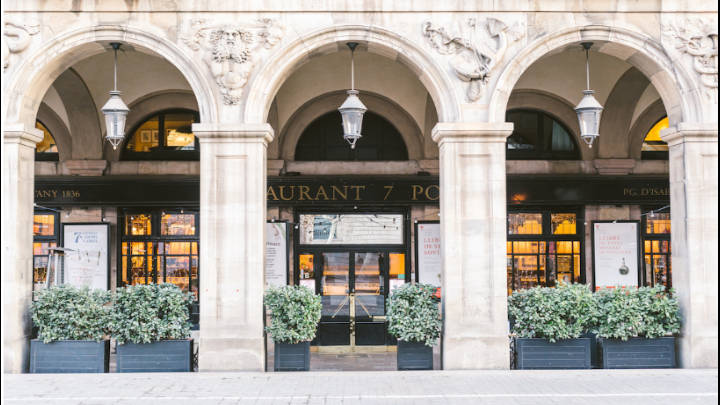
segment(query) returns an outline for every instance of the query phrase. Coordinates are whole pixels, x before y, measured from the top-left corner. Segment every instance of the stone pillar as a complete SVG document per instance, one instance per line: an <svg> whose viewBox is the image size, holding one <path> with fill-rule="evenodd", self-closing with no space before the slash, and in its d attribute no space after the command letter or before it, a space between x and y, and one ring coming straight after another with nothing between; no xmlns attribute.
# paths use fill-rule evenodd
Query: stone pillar
<svg viewBox="0 0 720 405"><path fill-rule="evenodd" d="M672 281L680 301L683 325L680 339L679 358L681 366L687 368L718 368L718 133L717 124L682 124L663 130L661 136L669 145L669 155L671 210Z"/></svg>
<svg viewBox="0 0 720 405"><path fill-rule="evenodd" d="M4 335L3 344L3 361L5 373L19 373L27 371L29 356L29 340L31 332L31 322L29 308L32 297L32 257L34 185L34 157L36 144L44 138L41 131L21 125L7 125L3 137L2 178L2 204L4 213L2 223L3 246L2 255L2 318Z"/></svg>
<svg viewBox="0 0 720 405"><path fill-rule="evenodd" d="M444 323L443 340L443 368L448 370L459 369L509 369L506 257L506 186L505 143L513 128L512 123L439 123L433 128L432 137L439 145L440 185L440 214L443 270L442 285Z"/></svg>
<svg viewBox="0 0 720 405"><path fill-rule="evenodd" d="M193 133L199 137L201 157L200 168L200 314L199 371L233 370L265 371L265 360L263 325L264 254L264 233L266 218L266 162L267 146L273 136L273 131L269 124L201 124L193 124Z"/></svg>

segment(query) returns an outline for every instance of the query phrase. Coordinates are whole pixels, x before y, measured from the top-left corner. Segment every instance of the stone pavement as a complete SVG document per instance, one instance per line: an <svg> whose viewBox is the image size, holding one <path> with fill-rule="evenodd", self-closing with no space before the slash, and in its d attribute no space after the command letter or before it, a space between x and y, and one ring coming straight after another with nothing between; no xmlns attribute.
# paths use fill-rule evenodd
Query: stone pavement
<svg viewBox="0 0 720 405"><path fill-rule="evenodd" d="M252 373L197 373L58 375L5 375L3 398L6 405L55 404L159 404L257 404L261 405L288 404L391 404L395 405L442 404L628 404L636 405L691 404L716 404L718 400L718 370L677 370L490 371L358 372Z"/></svg>

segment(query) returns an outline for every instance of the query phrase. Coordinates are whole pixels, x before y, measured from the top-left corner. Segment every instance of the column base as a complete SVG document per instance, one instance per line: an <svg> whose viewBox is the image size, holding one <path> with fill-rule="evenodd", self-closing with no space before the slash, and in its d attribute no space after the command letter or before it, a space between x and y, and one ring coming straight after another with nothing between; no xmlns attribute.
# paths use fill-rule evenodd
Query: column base
<svg viewBox="0 0 720 405"><path fill-rule="evenodd" d="M480 336L474 337L450 338L446 337L443 342L443 370L449 370L503 369L510 369L510 363L509 338L506 336L499 337Z"/></svg>
<svg viewBox="0 0 720 405"><path fill-rule="evenodd" d="M682 337L678 339L679 353L679 365L683 368L718 368L718 340L717 336L692 336L690 337Z"/></svg>
<svg viewBox="0 0 720 405"><path fill-rule="evenodd" d="M198 371L265 371L265 348L262 338L206 338L200 337L199 344Z"/></svg>

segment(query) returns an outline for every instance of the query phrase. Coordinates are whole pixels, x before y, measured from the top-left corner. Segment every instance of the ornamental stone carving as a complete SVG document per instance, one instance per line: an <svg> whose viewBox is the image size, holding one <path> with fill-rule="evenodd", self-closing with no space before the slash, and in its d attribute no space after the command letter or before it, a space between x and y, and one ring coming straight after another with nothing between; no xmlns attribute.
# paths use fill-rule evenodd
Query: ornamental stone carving
<svg viewBox="0 0 720 405"><path fill-rule="evenodd" d="M249 78L256 54L263 49L268 49L278 42L284 30L271 19L259 19L253 23L240 25L236 24L210 24L202 19L191 20L189 32L181 39L193 50L201 53L201 57L207 65L219 88L225 104L232 105L239 103L244 88Z"/></svg>
<svg viewBox="0 0 720 405"><path fill-rule="evenodd" d="M501 60L510 43L519 40L524 34L523 24L517 23L510 27L500 20L493 18L488 18L479 23L475 18L470 18L461 24L457 32L452 34L448 33L444 27L439 27L428 21L422 24L422 33L428 41L441 55L451 55L449 62L456 75L462 80L468 82L467 97L469 101L476 101L482 96L485 85L488 81L491 71Z"/></svg>
<svg viewBox="0 0 720 405"><path fill-rule="evenodd" d="M9 65L11 54L18 54L24 51L29 45L33 35L39 33L39 24L23 24L6 20L3 30L3 34L6 39L2 44L3 69L7 69Z"/></svg>
<svg viewBox="0 0 720 405"><path fill-rule="evenodd" d="M718 78L718 36L717 21L710 21L697 18L687 18L665 25L663 31L669 37L675 49L692 57L693 68L698 75L703 87L704 97L717 104Z"/></svg>

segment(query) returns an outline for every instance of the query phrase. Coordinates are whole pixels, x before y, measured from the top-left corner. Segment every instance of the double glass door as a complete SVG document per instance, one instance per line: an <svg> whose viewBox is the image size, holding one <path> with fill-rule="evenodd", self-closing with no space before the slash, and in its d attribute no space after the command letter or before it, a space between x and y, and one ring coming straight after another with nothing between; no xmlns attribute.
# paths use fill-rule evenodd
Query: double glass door
<svg viewBox="0 0 720 405"><path fill-rule="evenodd" d="M340 250L301 253L298 258L299 264L299 284L315 289L322 299L322 315L315 344L323 346L362 346L385 345L390 343L386 332L385 303L390 288L404 282L404 254L385 251Z"/></svg>

